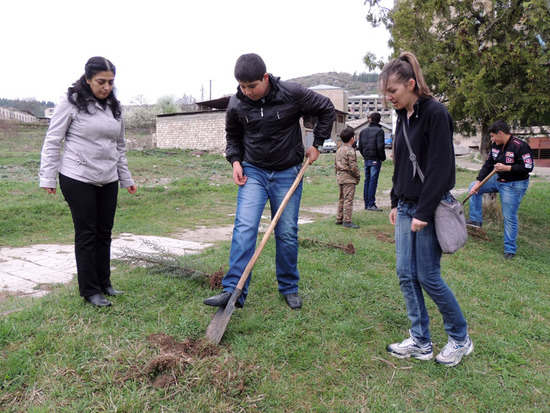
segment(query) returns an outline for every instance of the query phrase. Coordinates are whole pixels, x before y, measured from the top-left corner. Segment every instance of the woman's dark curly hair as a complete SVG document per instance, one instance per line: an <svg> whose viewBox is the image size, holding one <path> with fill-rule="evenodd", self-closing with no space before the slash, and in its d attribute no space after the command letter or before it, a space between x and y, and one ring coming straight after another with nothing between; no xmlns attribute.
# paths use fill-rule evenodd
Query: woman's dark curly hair
<svg viewBox="0 0 550 413"><path fill-rule="evenodd" d="M91 98L96 99L91 89L86 80L90 80L98 73L104 71L109 71L116 75L116 67L107 59L103 57L97 56L89 59L85 66L85 72L72 86L68 88L68 98L69 102L77 107L81 111L90 114L88 107L88 101ZM104 101L108 101L115 119L120 119L122 112L121 104L117 99L115 95L115 87ZM76 93L76 99L72 97Z"/></svg>

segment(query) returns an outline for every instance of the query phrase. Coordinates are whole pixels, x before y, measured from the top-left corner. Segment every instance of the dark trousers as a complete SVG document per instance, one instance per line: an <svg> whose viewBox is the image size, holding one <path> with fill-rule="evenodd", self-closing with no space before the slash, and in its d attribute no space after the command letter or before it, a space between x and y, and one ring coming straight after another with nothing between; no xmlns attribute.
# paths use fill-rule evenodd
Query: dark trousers
<svg viewBox="0 0 550 413"><path fill-rule="evenodd" d="M110 278L110 258L111 234L116 209L118 190L118 181L101 186L97 186L79 181L59 174L60 187L64 197L70 208L73 220L75 232L75 253L78 276L79 291L81 296L86 297L100 293L111 285Z"/></svg>

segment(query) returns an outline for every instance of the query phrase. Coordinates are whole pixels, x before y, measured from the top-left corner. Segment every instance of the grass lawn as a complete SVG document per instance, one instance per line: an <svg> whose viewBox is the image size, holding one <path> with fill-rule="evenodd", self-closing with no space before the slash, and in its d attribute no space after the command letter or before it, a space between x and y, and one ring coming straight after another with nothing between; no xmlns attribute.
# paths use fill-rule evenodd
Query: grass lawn
<svg viewBox="0 0 550 413"><path fill-rule="evenodd" d="M210 289L210 275L227 267L230 242L220 242L201 254L179 259L180 267L197 269L199 274L189 278L162 266L144 268L124 261L113 262L113 284L127 293L114 299L112 308L98 309L84 303L78 295L76 280L66 285L52 286L52 292L39 300L2 294L0 305L0 411L5 412L349 412L550 412L550 279L549 204L550 186L545 179L534 177L519 212L518 256L512 261L503 260L502 222L497 213L483 224L483 229L471 232L467 245L459 252L442 258L442 271L464 310L476 351L454 369L427 362L395 359L386 352L386 344L405 339L409 325L395 270L394 232L385 212L354 211L354 221L361 229L353 230L334 226L334 216L313 212L321 207L336 205L338 195L333 168L334 154L324 154L306 173L302 203L303 213L314 221L300 226L300 289L305 305L300 311L289 310L276 288L273 238L267 244L255 267L246 308L234 311L219 347L205 343L204 333L215 312L201 301L217 292ZM139 188L135 197L121 190L114 232L167 236L200 226L223 226L232 224L236 195L229 165L220 155L194 156L188 151L129 151L129 164ZM39 243L72 243L72 219L61 194L47 196L36 185L44 127L19 127L0 137L0 246L16 247ZM431 301L427 299L435 351L439 351L447 342L440 315ZM379 183L379 198L386 196L391 186L392 160L384 162ZM464 188L475 178L476 172L457 169L457 188ZM352 242L356 253L350 254L343 247ZM362 198L362 181L355 196Z"/></svg>

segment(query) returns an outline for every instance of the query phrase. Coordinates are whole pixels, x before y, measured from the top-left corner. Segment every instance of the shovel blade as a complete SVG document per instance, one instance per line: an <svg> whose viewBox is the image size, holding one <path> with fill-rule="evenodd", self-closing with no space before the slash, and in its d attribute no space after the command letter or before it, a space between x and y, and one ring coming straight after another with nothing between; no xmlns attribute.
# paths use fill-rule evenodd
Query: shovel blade
<svg viewBox="0 0 550 413"><path fill-rule="evenodd" d="M212 320L208 326L206 332L206 338L212 343L217 345L221 340L228 324L232 314L235 308L236 301L237 301L242 291L238 289L235 289L232 294L227 304L224 308L219 308L215 314Z"/></svg>

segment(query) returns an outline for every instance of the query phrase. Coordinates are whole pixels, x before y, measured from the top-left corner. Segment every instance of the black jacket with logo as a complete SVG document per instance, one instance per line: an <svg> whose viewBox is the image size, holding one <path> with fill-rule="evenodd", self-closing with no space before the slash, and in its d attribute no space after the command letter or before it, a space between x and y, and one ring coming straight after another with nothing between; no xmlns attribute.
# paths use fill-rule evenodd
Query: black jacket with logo
<svg viewBox="0 0 550 413"><path fill-rule="evenodd" d="M493 170L496 163L501 163L507 165L511 165L511 171L502 172L498 172L498 179L502 181L514 181L525 180L529 178L529 174L533 169L533 160L530 146L525 142L511 135L508 142L504 145L491 144L490 152L487 154L487 158L478 175L477 180L481 181Z"/></svg>
<svg viewBox="0 0 550 413"><path fill-rule="evenodd" d="M300 117L307 115L316 117L317 121L314 130L314 143L322 145L324 141L330 137L335 116L334 107L329 98L323 96L296 83L281 81L269 74L270 89L267 96L263 99L254 101L245 96L240 90L230 98L226 114L226 158L231 164L235 161L245 161L261 168L269 170L283 170L302 163L305 153L299 121Z"/></svg>

